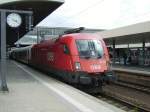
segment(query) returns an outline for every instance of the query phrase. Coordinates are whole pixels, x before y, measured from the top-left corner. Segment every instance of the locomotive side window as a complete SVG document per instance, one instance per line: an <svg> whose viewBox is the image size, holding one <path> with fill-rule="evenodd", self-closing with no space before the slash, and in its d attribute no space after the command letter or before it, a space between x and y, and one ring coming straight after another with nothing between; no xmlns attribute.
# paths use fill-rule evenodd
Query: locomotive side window
<svg viewBox="0 0 150 112"><path fill-rule="evenodd" d="M70 54L68 46L65 44L63 45L64 53L66 54Z"/></svg>
<svg viewBox="0 0 150 112"><path fill-rule="evenodd" d="M94 58L92 57L96 58L94 57L98 58L101 58L103 54L103 48L101 42L97 40L76 40L77 48L80 56L82 57L89 58Z"/></svg>
<svg viewBox="0 0 150 112"><path fill-rule="evenodd" d="M98 40L99 41L95 40L92 42L94 42L95 48L97 52L97 54L99 58L102 57L104 52L103 53L103 48L102 43Z"/></svg>

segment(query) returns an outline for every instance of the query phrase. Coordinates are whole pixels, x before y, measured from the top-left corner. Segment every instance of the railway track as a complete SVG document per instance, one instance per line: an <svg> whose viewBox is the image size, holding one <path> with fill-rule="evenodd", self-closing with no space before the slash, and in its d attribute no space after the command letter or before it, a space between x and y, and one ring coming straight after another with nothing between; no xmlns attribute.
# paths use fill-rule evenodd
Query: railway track
<svg viewBox="0 0 150 112"><path fill-rule="evenodd" d="M133 72L121 71L115 71L116 74L118 78L117 78L118 80L114 82L113 81L110 85L106 85L103 89L103 91L102 95L97 95L96 97L107 102L120 108L128 112L150 112L150 76L142 74L141 73L137 74Z"/></svg>
<svg viewBox="0 0 150 112"><path fill-rule="evenodd" d="M150 88L148 87L143 86L135 84L125 82L119 81L115 82L113 82L113 84L122 86L130 88L141 91L145 93L150 94Z"/></svg>
<svg viewBox="0 0 150 112"><path fill-rule="evenodd" d="M118 85L113 84L115 85L110 85L106 87L103 88L103 93L102 93L104 97L111 99L112 99L119 102L120 104L121 102L121 105L126 107L128 109L125 111L138 112L150 112L150 95L146 93L146 94L143 92L130 88Z"/></svg>
<svg viewBox="0 0 150 112"><path fill-rule="evenodd" d="M150 72L142 71L137 71L136 73L136 70L131 71L133 70L125 70L127 69L123 70L118 70L120 69L116 70L118 69L114 70L116 76L118 81L121 82L125 82L129 84L138 85L142 87L142 86L146 88L146 87L149 88L150 88Z"/></svg>
<svg viewBox="0 0 150 112"><path fill-rule="evenodd" d="M125 101L118 99L118 96L116 99L113 95L113 97L105 93L102 94L95 97L97 97L97 98L108 103L117 107L121 109L126 111L127 112L149 112L142 109L138 109L140 108L136 106L134 106Z"/></svg>

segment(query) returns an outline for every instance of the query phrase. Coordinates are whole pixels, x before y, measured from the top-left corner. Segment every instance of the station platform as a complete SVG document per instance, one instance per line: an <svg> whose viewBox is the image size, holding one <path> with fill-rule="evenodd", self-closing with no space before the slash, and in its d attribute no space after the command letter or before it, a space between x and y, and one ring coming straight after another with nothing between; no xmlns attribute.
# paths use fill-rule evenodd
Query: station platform
<svg viewBox="0 0 150 112"><path fill-rule="evenodd" d="M134 73L140 74L143 75L141 74L150 76L150 66L144 66L146 67L142 66L138 66L134 65L136 66L130 65L125 65L117 64L113 64L111 68L112 70L117 71L124 71Z"/></svg>
<svg viewBox="0 0 150 112"><path fill-rule="evenodd" d="M100 100L85 93L68 85L61 82L57 80L52 78L49 76L45 74L35 70L25 65L12 61L7 60L7 81L9 89L9 92L7 93L0 92L0 112L126 112L122 110L105 102Z"/></svg>

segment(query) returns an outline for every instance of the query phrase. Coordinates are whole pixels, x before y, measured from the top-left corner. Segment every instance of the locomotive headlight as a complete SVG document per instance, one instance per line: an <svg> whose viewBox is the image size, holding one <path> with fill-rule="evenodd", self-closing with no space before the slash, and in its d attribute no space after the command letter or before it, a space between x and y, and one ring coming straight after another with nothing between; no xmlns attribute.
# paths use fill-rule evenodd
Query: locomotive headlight
<svg viewBox="0 0 150 112"><path fill-rule="evenodd" d="M81 68L80 62L75 62L75 68L76 70L80 70Z"/></svg>

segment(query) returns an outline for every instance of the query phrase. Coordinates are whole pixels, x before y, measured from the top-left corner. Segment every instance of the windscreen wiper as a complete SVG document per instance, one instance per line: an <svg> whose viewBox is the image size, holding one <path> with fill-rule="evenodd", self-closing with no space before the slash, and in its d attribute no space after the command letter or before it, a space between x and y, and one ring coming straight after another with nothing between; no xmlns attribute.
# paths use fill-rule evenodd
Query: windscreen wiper
<svg viewBox="0 0 150 112"><path fill-rule="evenodd" d="M97 56L98 60L99 59L103 56Z"/></svg>

